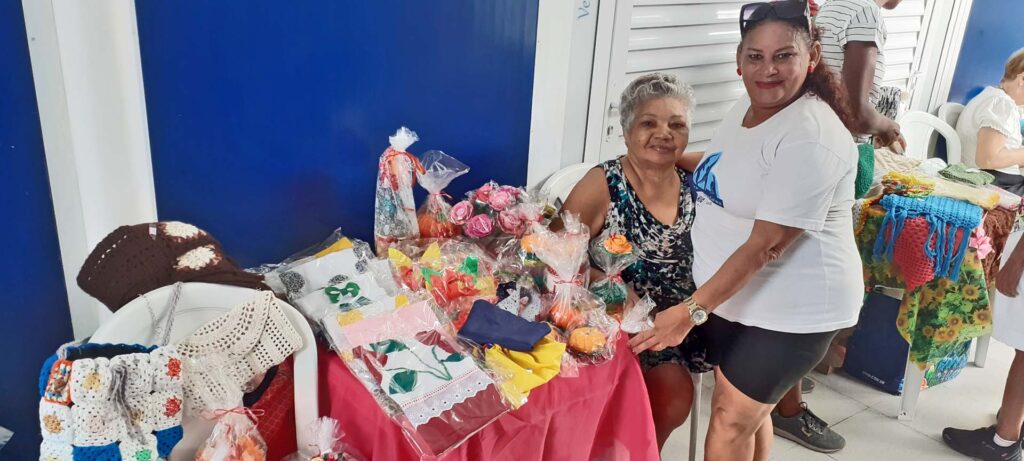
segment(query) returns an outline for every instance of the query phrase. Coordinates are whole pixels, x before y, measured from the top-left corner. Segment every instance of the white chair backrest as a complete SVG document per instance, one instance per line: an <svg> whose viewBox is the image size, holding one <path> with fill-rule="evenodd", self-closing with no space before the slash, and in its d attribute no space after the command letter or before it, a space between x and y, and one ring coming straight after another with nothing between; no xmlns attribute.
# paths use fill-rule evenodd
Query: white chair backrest
<svg viewBox="0 0 1024 461"><path fill-rule="evenodd" d="M935 145L933 134L937 133L945 138L947 150L947 164L955 164L960 162L962 149L959 137L953 127L933 115L920 111L912 111L904 114L898 121L903 135L907 142L907 150L905 155L909 157L924 160L935 156Z"/></svg>
<svg viewBox="0 0 1024 461"><path fill-rule="evenodd" d="M952 102L948 102L941 105L938 110L938 118L942 120L955 129L957 125L959 117L965 107L964 105Z"/></svg>
<svg viewBox="0 0 1024 461"><path fill-rule="evenodd" d="M581 163L565 167L557 171L548 178L541 188L541 195L550 202L553 206L559 201L564 202L575 186L596 164L592 163Z"/></svg>
<svg viewBox="0 0 1024 461"><path fill-rule="evenodd" d="M105 321L89 340L94 343L124 343L155 344L160 340L155 333L166 324L161 320L170 306L168 302L175 290L175 286L165 286L152 291L126 304ZM255 296L259 292L249 288L203 283L183 283L175 311L169 338L171 343L182 339L201 326ZM277 299L277 303L303 338L303 345L294 355L294 384L297 442L299 447L304 447L313 442L312 436L306 428L319 416L318 391L317 350L312 330L303 316L292 306ZM191 460L195 458L195 453L212 431L213 423L202 418L188 418L183 421L184 437L171 453L171 460Z"/></svg>

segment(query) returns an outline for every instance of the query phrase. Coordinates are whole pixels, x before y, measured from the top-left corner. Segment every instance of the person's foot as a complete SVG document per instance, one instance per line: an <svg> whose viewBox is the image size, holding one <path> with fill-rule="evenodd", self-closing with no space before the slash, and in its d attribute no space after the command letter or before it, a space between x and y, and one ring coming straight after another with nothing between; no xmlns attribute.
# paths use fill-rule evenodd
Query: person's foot
<svg viewBox="0 0 1024 461"><path fill-rule="evenodd" d="M807 377L803 377L801 381L801 394L809 394L815 389L816 382Z"/></svg>
<svg viewBox="0 0 1024 461"><path fill-rule="evenodd" d="M997 424L998 422L999 417L1001 410L1001 409L999 410L997 410L996 418ZM1021 429L1021 434L1023 438L1024 436L1024 424L1022 424Z"/></svg>
<svg viewBox="0 0 1024 461"><path fill-rule="evenodd" d="M1001 447L993 441L996 430L994 425L989 427L972 430L967 430L952 428L945 428L942 435L946 444L956 451L967 456L985 461L1022 461L1021 445L1018 441L1008 447Z"/></svg>
<svg viewBox="0 0 1024 461"><path fill-rule="evenodd" d="M801 402L802 412L792 417L785 417L774 410L771 415L775 434L793 441L807 448L818 452L827 453L837 452L845 447L845 439L830 428L826 422L822 420L809 410L806 402Z"/></svg>

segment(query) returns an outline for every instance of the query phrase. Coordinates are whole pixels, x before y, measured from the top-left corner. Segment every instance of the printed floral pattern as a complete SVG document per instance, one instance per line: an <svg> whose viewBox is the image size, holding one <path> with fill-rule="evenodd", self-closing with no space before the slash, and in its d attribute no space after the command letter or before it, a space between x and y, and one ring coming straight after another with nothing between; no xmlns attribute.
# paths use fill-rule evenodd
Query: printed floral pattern
<svg viewBox="0 0 1024 461"><path fill-rule="evenodd" d="M934 365L951 354L958 353L966 342L991 332L992 316L983 267L975 249L971 248L963 261L959 281L953 282L947 278L936 278L904 296L896 325L901 334L911 345L909 359L923 367ZM873 245L885 212L879 206L868 208L863 229L856 237L864 263L865 283L868 288L878 285L903 287L902 279L887 261L875 261L872 256Z"/></svg>

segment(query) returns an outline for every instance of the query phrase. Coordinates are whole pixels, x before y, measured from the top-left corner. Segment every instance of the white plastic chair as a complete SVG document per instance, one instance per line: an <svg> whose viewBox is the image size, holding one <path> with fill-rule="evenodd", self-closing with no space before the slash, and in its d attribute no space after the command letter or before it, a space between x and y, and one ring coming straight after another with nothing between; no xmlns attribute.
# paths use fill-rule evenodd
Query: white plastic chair
<svg viewBox="0 0 1024 461"><path fill-rule="evenodd" d="M317 351L313 332L305 319L294 307L280 300L275 300L303 339L303 345L294 355L294 390L297 446L304 447L314 442L307 428L319 416L318 399L318 372ZM89 340L94 343L156 344L156 329L165 324L160 320L175 289L173 285L156 289L126 304L105 321ZM202 283L183 283L177 305L169 337L172 343L185 337L203 325L244 302L253 298L259 291L253 289L225 285ZM213 430L213 422L200 418L188 418L183 421L184 437L171 454L170 460L193 460L197 450Z"/></svg>
<svg viewBox="0 0 1024 461"><path fill-rule="evenodd" d="M947 164L955 164L961 162L961 146L959 137L954 128L947 123L935 116L921 111L911 111L903 115L898 121L903 135L907 142L906 157L924 160L935 156L935 141L932 136L937 133L945 138L947 149Z"/></svg>
<svg viewBox="0 0 1024 461"><path fill-rule="evenodd" d="M540 190L541 195L552 205L563 203L576 185L596 164L592 163L579 163L562 168L551 175L544 183Z"/></svg>
<svg viewBox="0 0 1024 461"><path fill-rule="evenodd" d="M947 102L940 106L937 113L939 118L955 129L957 125L960 115L965 107L964 105L952 102Z"/></svg>

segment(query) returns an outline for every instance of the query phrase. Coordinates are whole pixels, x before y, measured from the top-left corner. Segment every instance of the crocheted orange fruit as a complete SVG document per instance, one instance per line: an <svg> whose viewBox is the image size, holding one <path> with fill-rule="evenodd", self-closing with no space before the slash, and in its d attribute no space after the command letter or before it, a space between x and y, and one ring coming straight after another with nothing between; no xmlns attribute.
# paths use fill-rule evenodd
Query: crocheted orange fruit
<svg viewBox="0 0 1024 461"><path fill-rule="evenodd" d="M586 354L592 354L604 349L606 343L606 339L603 333L596 328L588 327L574 329L570 335L568 344L570 348L578 352Z"/></svg>
<svg viewBox="0 0 1024 461"><path fill-rule="evenodd" d="M552 305L550 313L551 322L563 330L568 330L583 323L585 319L584 314L579 310L569 305L557 302Z"/></svg>

